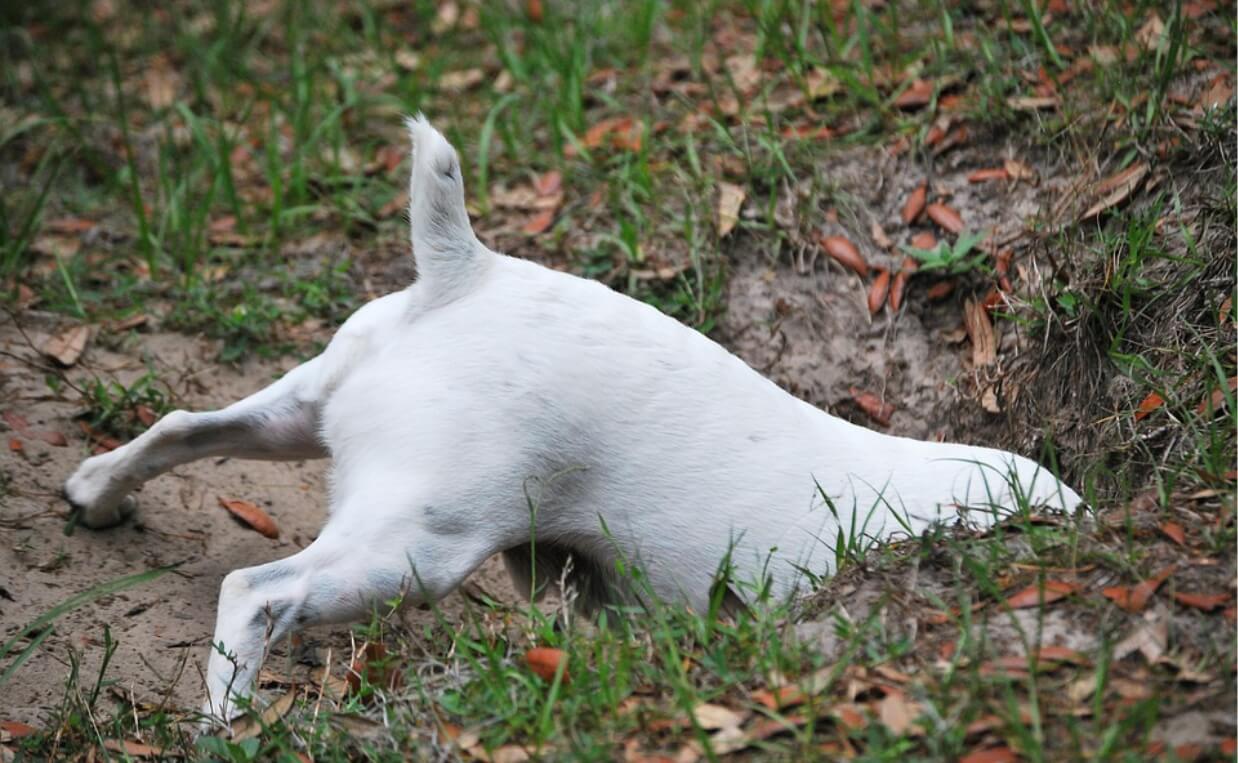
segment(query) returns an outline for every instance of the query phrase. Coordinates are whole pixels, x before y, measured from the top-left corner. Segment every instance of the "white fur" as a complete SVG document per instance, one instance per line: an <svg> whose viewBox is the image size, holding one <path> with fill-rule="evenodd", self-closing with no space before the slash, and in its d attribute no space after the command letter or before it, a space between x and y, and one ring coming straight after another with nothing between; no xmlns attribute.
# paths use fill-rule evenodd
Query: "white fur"
<svg viewBox="0 0 1238 763"><path fill-rule="evenodd" d="M410 210L412 242L420 274L414 285L361 307L340 329L324 353L264 390L217 413L172 413L131 444L85 461L65 486L87 526L113 525L133 509L129 492L177 464L212 455L291 460L330 455L334 462L330 518L316 541L293 557L229 574L223 582L208 675L208 713L227 719L233 697L249 695L268 640L304 626L364 618L371 606L403 593L410 600L435 600L447 594L490 555L505 552L516 584L533 596L530 542L536 543L537 580L553 580L571 554L587 607L633 594L615 571L619 557L639 564L653 593L703 610L721 562L730 553L733 594L751 601L754 584L767 579L776 597L793 593L804 569L830 573L840 529L849 536L853 520L869 537L886 539L906 525L916 534L961 506L986 509L971 514L981 524L1025 501L1065 509L1079 505L1079 496L1029 459L996 450L891 437L839 420L789 395L710 339L645 305L593 282L491 252L474 237L465 209L460 166L453 147L422 118L408 121L414 147Z"/></svg>

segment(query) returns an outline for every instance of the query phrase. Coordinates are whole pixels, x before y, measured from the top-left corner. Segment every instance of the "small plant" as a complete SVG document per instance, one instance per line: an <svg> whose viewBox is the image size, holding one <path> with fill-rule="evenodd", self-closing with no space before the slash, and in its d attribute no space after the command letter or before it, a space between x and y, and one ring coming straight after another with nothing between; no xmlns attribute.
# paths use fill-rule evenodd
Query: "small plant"
<svg viewBox="0 0 1238 763"><path fill-rule="evenodd" d="M130 439L150 427L154 422L172 409L170 389L151 369L128 386L114 379L106 381L97 378L85 389L88 407L86 415L90 427L98 432L125 440Z"/></svg>
<svg viewBox="0 0 1238 763"><path fill-rule="evenodd" d="M972 254L976 245L985 238L986 232L975 233L963 232L953 245L943 241L935 249L926 250L913 247L903 246L903 251L920 262L920 269L924 271L939 271L949 275L958 275L982 268L987 257L984 252Z"/></svg>

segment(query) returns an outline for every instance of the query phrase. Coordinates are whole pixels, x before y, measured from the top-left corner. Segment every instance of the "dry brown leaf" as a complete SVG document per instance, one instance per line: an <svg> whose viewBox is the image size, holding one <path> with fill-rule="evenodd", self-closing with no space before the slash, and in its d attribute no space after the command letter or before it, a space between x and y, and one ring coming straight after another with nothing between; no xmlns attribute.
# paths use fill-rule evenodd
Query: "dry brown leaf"
<svg viewBox="0 0 1238 763"><path fill-rule="evenodd" d="M914 189L905 202L901 212L902 221L909 226L924 210L927 197L927 184L923 183Z"/></svg>
<svg viewBox="0 0 1238 763"><path fill-rule="evenodd" d="M1216 108L1225 108L1234 95L1234 89L1225 74L1217 77L1199 98L1198 107L1205 111Z"/></svg>
<svg viewBox="0 0 1238 763"><path fill-rule="evenodd" d="M852 703L839 703L830 708L829 714L837 720L841 725L850 730L861 730L867 727L869 720L862 707Z"/></svg>
<svg viewBox="0 0 1238 763"><path fill-rule="evenodd" d="M530 670L547 682L552 682L562 663L563 669L562 684L567 685L571 683L571 678L566 666L567 656L562 650L546 647L536 647L526 651L525 660Z"/></svg>
<svg viewBox="0 0 1238 763"><path fill-rule="evenodd" d="M878 706L878 716L884 726L896 735L901 736L912 730L913 723L920 714L920 708L917 703L909 702L901 691L892 691L881 700Z"/></svg>
<svg viewBox="0 0 1238 763"><path fill-rule="evenodd" d="M883 427L889 425L891 417L895 409L893 405L884 401L874 393L852 386L849 391L853 400L866 414L872 420Z"/></svg>
<svg viewBox="0 0 1238 763"><path fill-rule="evenodd" d="M914 79L910 86L898 95L893 102L895 106L902 109L914 109L927 105L931 102L933 94L933 86L931 82L921 79Z"/></svg>
<svg viewBox="0 0 1238 763"><path fill-rule="evenodd" d="M461 93L475 87L485 80L485 72L480 68L469 68L469 69L450 71L443 74L438 81L441 89L449 93Z"/></svg>
<svg viewBox="0 0 1238 763"><path fill-rule="evenodd" d="M42 349L43 353L56 361L63 366L68 367L74 365L80 357L84 350L90 337L90 327L86 325L78 325L67 329L52 336L47 340Z"/></svg>
<svg viewBox="0 0 1238 763"><path fill-rule="evenodd" d="M1020 757L1010 748L1005 746L997 747L974 751L965 755L959 759L959 763L1015 763Z"/></svg>
<svg viewBox="0 0 1238 763"><path fill-rule="evenodd" d="M1054 602L1076 593L1081 589L1080 585L1063 581L1045 580L1043 588L1037 584L1030 585L1010 597L1006 601L1007 605L1014 609L1035 607Z"/></svg>
<svg viewBox="0 0 1238 763"><path fill-rule="evenodd" d="M1182 605L1210 612L1220 608L1230 601L1230 595L1226 593L1216 593L1212 594L1179 592L1175 592L1173 598Z"/></svg>
<svg viewBox="0 0 1238 763"><path fill-rule="evenodd" d="M708 703L702 703L693 708L692 715L697 725L706 730L714 730L732 728L738 728L744 721L746 716L720 705Z"/></svg>
<svg viewBox="0 0 1238 763"><path fill-rule="evenodd" d="M46 232L70 235L87 232L97 227L98 222L78 217L64 217L48 221L43 223L42 228Z"/></svg>
<svg viewBox="0 0 1238 763"><path fill-rule="evenodd" d="M854 271L862 277L866 277L869 272L869 266L853 243L843 236L827 236L820 238L819 242L828 255L845 267Z"/></svg>
<svg viewBox="0 0 1238 763"><path fill-rule="evenodd" d="M230 738L234 741L241 741L259 735L263 729L273 725L289 713L297 697L299 691L294 688L281 696L265 708L258 719L247 716L232 722ZM229 734L225 728L220 734Z"/></svg>
<svg viewBox="0 0 1238 763"><path fill-rule="evenodd" d="M1136 33L1135 38L1141 47L1150 50L1156 48L1164 34L1165 30L1165 25L1157 13L1153 12L1147 20Z"/></svg>
<svg viewBox="0 0 1238 763"><path fill-rule="evenodd" d="M561 190L562 184L562 174L557 170L551 170L538 176L534 183L534 190L540 196L544 197L553 196Z"/></svg>
<svg viewBox="0 0 1238 763"><path fill-rule="evenodd" d="M977 367L986 367L996 362L997 341L996 334L987 311L981 303L969 299L964 302L964 323L966 332L972 344L972 364Z"/></svg>
<svg viewBox="0 0 1238 763"><path fill-rule="evenodd" d="M278 527L269 515L255 504L242 500L217 497L219 505L227 510L234 516L242 522L265 537L276 539L280 536Z"/></svg>
<svg viewBox="0 0 1238 763"><path fill-rule="evenodd" d="M13 721L0 721L0 732L7 737L5 741L20 739L33 734L37 732L37 728L21 722Z"/></svg>
<svg viewBox="0 0 1238 763"><path fill-rule="evenodd" d="M1007 103L1013 110L1032 111L1051 109L1055 109L1058 104L1058 99L1054 96L1024 96L1022 97L1012 97L1008 99Z"/></svg>
<svg viewBox="0 0 1238 763"><path fill-rule="evenodd" d="M923 231L914 235L911 240L911 246L917 249L928 251L935 249L937 245L937 240L934 234L928 231Z"/></svg>
<svg viewBox="0 0 1238 763"><path fill-rule="evenodd" d="M550 228L555 218L555 209L543 209L530 218L521 228L521 232L530 236L538 235Z"/></svg>
<svg viewBox="0 0 1238 763"><path fill-rule="evenodd" d="M938 203L928 204L925 210L930 219L940 227L951 233L958 234L964 230L964 223L960 215L954 210L946 205Z"/></svg>
<svg viewBox="0 0 1238 763"><path fill-rule="evenodd" d="M1144 419L1161 406L1164 402L1162 396L1155 392L1151 392L1140 403L1135 413L1134 417L1136 421Z"/></svg>
<svg viewBox="0 0 1238 763"><path fill-rule="evenodd" d="M398 688L404 683L398 659L391 657L385 645L380 642L365 641L355 652L346 675L346 694L355 694L360 691L363 677L368 685L391 690Z"/></svg>
<svg viewBox="0 0 1238 763"><path fill-rule="evenodd" d="M1133 587L1117 586L1102 589L1102 595L1111 600L1122 609L1128 612L1135 613L1142 612L1147 606L1153 594L1175 570L1175 565L1170 565L1160 571L1151 578Z"/></svg>
<svg viewBox="0 0 1238 763"><path fill-rule="evenodd" d="M746 195L743 187L727 182L719 182L719 195L717 213L717 226L719 238L725 237L733 230L739 219L739 212Z"/></svg>
<svg viewBox="0 0 1238 763"><path fill-rule="evenodd" d="M1213 414L1222 410L1226 407L1227 398L1223 389L1214 389L1211 394L1203 399L1196 408L1196 413L1202 416L1213 412ZM1226 383L1226 387L1231 394L1238 391L1238 377L1230 377Z"/></svg>
<svg viewBox="0 0 1238 763"><path fill-rule="evenodd" d="M1185 529L1180 525L1171 521L1167 521L1160 524L1159 528L1162 533L1181 546L1186 546Z"/></svg>
<svg viewBox="0 0 1238 763"><path fill-rule="evenodd" d="M889 291L891 275L888 269L884 268L879 268L877 274L870 287L867 298L867 304L870 314L874 315L880 311L884 305Z"/></svg>
<svg viewBox="0 0 1238 763"><path fill-rule="evenodd" d="M1146 162L1138 162L1131 166L1105 179L1096 186L1095 193L1102 198L1084 212L1081 219L1088 219L1123 202L1140 184L1148 172L1149 168Z"/></svg>
<svg viewBox="0 0 1238 763"><path fill-rule="evenodd" d="M807 700L808 696L795 685L785 685L771 690L761 689L752 694L753 700L772 710L777 710L795 706L801 704Z"/></svg>
<svg viewBox="0 0 1238 763"><path fill-rule="evenodd" d="M1004 167L999 168L988 168L976 170L969 174L967 178L968 182L974 184L995 181L1004 181L1010 179L1010 175Z"/></svg>
<svg viewBox="0 0 1238 763"><path fill-rule="evenodd" d="M164 748L129 740L119 740L109 739L103 741L103 747L108 751L138 758L162 757L167 754Z"/></svg>
<svg viewBox="0 0 1238 763"><path fill-rule="evenodd" d="M1004 162L1003 168L1010 179L1018 181L1023 180L1034 181L1036 177L1036 172L1029 166L1017 160L1009 159Z"/></svg>
<svg viewBox="0 0 1238 763"><path fill-rule="evenodd" d="M881 225L874 220L870 225L870 234L876 244L883 249L893 249L894 243L885 232Z"/></svg>
<svg viewBox="0 0 1238 763"><path fill-rule="evenodd" d="M1168 627L1167 618L1155 616L1139 624L1133 632L1114 647L1113 656L1113 661L1120 661L1130 654L1137 651L1141 653L1149 664L1155 664L1165 653L1168 643ZM1150 615L1159 615L1154 612L1145 615L1145 619Z"/></svg>
<svg viewBox="0 0 1238 763"><path fill-rule="evenodd" d="M902 305L908 281L913 270L908 268L904 267L895 276L891 284L888 303L892 312L897 313Z"/></svg>

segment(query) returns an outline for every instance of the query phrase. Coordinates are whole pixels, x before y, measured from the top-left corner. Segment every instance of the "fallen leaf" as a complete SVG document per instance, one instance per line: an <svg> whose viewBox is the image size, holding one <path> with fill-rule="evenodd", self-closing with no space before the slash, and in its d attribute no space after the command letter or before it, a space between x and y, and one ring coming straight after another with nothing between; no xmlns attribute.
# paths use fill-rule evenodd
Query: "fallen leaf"
<svg viewBox="0 0 1238 763"><path fill-rule="evenodd" d="M1102 198L1084 212L1081 219L1089 219L1123 202L1140 184L1148 172L1149 166L1144 162L1138 162L1124 170L1113 175L1099 183L1094 190L1095 194Z"/></svg>
<svg viewBox="0 0 1238 763"><path fill-rule="evenodd" d="M892 312L897 313L901 307L909 278L913 271L907 268L903 268L894 276L889 293L889 306Z"/></svg>
<svg viewBox="0 0 1238 763"><path fill-rule="evenodd" d="M914 235L911 240L911 246L917 249L928 251L935 249L937 245L937 240L934 234L928 231L923 231Z"/></svg>
<svg viewBox="0 0 1238 763"><path fill-rule="evenodd" d="M106 452L119 448L122 444L118 439L97 431L85 421L79 420L78 425L87 438L96 445L96 449Z"/></svg>
<svg viewBox="0 0 1238 763"><path fill-rule="evenodd" d="M1007 605L1014 609L1036 607L1042 603L1047 604L1057 601L1080 591L1082 586L1064 581L1046 580L1042 588L1039 584L1030 585L1010 597L1006 601Z"/></svg>
<svg viewBox="0 0 1238 763"><path fill-rule="evenodd" d="M1180 546L1186 546L1185 529L1180 525L1171 521L1165 521L1159 527L1160 531Z"/></svg>
<svg viewBox="0 0 1238 763"><path fill-rule="evenodd" d="M1222 740L1220 744L1220 750L1222 754L1231 757L1238 753L1238 740L1234 737L1229 737Z"/></svg>
<svg viewBox="0 0 1238 763"><path fill-rule="evenodd" d="M876 221L872 221L870 225L870 234L877 245L883 249L893 249L894 243L888 236L880 225Z"/></svg>
<svg viewBox="0 0 1238 763"><path fill-rule="evenodd" d="M90 337L90 327L86 325L78 325L65 330L50 337L42 348L43 353L55 360L63 366L68 367L75 364L83 352Z"/></svg>
<svg viewBox="0 0 1238 763"><path fill-rule="evenodd" d="M14 740L23 738L37 732L36 728L27 724L15 721L0 721L0 731L10 739Z"/></svg>
<svg viewBox="0 0 1238 763"><path fill-rule="evenodd" d="M1003 168L995 168L979 169L969 174L967 178L968 182L974 184L995 181L1004 181L1010 179L1007 169Z"/></svg>
<svg viewBox="0 0 1238 763"><path fill-rule="evenodd" d="M247 501L217 497L219 505L229 511L239 520L262 535L271 539L277 539L279 535L278 527L268 514L256 505Z"/></svg>
<svg viewBox="0 0 1238 763"><path fill-rule="evenodd" d="M562 685L570 685L571 679L566 664L567 656L562 650L546 647L536 647L526 651L525 660L530 670L547 682L553 682L561 664L563 665Z"/></svg>
<svg viewBox="0 0 1238 763"><path fill-rule="evenodd" d="M1199 99L1197 104L1200 109L1205 111L1217 108L1222 108L1226 107L1234 94L1234 88L1230 85L1227 77L1219 75L1203 93Z"/></svg>
<svg viewBox="0 0 1238 763"><path fill-rule="evenodd" d="M534 189L538 196L545 197L555 196L561 189L562 183L562 174L557 170L551 170L537 177L534 183Z"/></svg>
<svg viewBox="0 0 1238 763"><path fill-rule="evenodd" d="M848 703L839 703L830 708L829 714L837 720L843 726L851 730L861 730L867 727L869 720L859 705Z"/></svg>
<svg viewBox="0 0 1238 763"><path fill-rule="evenodd" d="M874 422L884 427L889 425L891 417L894 411L894 406L884 401L873 393L852 386L849 390L853 400Z"/></svg>
<svg viewBox="0 0 1238 763"><path fill-rule="evenodd" d="M743 187L727 182L720 182L719 187L719 195L717 213L717 224L718 234L720 238L727 236L734 228L738 221L740 209L746 195Z"/></svg>
<svg viewBox="0 0 1238 763"><path fill-rule="evenodd" d="M870 314L874 315L881 310L885 303L889 292L890 282L890 273L888 269L884 268L879 268L877 274L872 283L869 290L867 300L867 304Z"/></svg>
<svg viewBox="0 0 1238 763"><path fill-rule="evenodd" d="M744 716L728 708L719 705L708 703L702 703L693 708L692 714L697 725L706 730L714 730L739 727L744 722Z"/></svg>
<svg viewBox="0 0 1238 763"><path fill-rule="evenodd" d="M264 729L270 727L287 715L291 709L298 695L298 690L294 688L283 695L264 708L258 719L247 716L233 721L231 731L230 738L234 743L258 736ZM220 733L227 734L227 729Z"/></svg>
<svg viewBox="0 0 1238 763"><path fill-rule="evenodd" d="M67 439L61 432L53 430L27 430L26 436L43 442L54 447L67 447L68 444Z"/></svg>
<svg viewBox="0 0 1238 763"><path fill-rule="evenodd" d="M908 110L917 108L927 105L931 102L933 93L933 85L928 81L917 78L910 85L895 98L894 105L899 108Z"/></svg>
<svg viewBox="0 0 1238 763"><path fill-rule="evenodd" d="M951 233L958 234L964 230L964 223L960 215L950 207L939 203L928 204L925 211L929 218L941 228Z"/></svg>
<svg viewBox="0 0 1238 763"><path fill-rule="evenodd" d="M909 225L924 211L927 195L927 184L922 183L914 189L905 202L901 212L902 219L904 223Z"/></svg>
<svg viewBox="0 0 1238 763"><path fill-rule="evenodd" d="M801 704L807 700L807 695L794 685L786 685L771 690L761 689L752 694L753 700L772 710L777 710L795 706Z"/></svg>
<svg viewBox="0 0 1238 763"><path fill-rule="evenodd" d="M1018 755L1009 747L1002 746L975 751L959 758L959 763L1013 763L1018 760Z"/></svg>
<svg viewBox="0 0 1238 763"><path fill-rule="evenodd" d="M935 283L927 289L925 293L927 298L931 301L939 301L946 298L953 292L954 286L954 281L949 279L941 281Z"/></svg>
<svg viewBox="0 0 1238 763"><path fill-rule="evenodd" d="M10 438L8 442L9 450L15 453L21 453L25 450L22 441L17 438Z"/></svg>
<svg viewBox="0 0 1238 763"><path fill-rule="evenodd" d="M1215 413L1225 409L1227 402L1227 398L1223 389L1214 389L1209 396L1205 397L1199 404L1196 409L1197 414L1202 416L1211 413ZM1238 377L1231 377L1226 381L1226 386L1231 394L1238 391Z"/></svg>
<svg viewBox="0 0 1238 763"><path fill-rule="evenodd" d="M403 685L403 675L398 660L389 655L386 647L383 643L366 641L357 649L350 664L350 668L346 676L346 694L355 694L361 690L362 677L369 686L392 690Z"/></svg>
<svg viewBox="0 0 1238 763"><path fill-rule="evenodd" d="M901 736L911 730L913 722L920 714L920 709L918 704L908 701L901 691L892 691L881 700L878 706L878 716L884 726L896 735Z"/></svg>
<svg viewBox="0 0 1238 763"><path fill-rule="evenodd" d="M1036 177L1036 172L1029 166L1017 160L1009 159L1004 162L1003 166L1009 178L1016 181L1023 180L1034 181Z"/></svg>
<svg viewBox="0 0 1238 763"><path fill-rule="evenodd" d="M525 223L520 230L526 235L532 236L540 234L550 228L555 218L555 209L545 209L538 212Z"/></svg>
<svg viewBox="0 0 1238 763"><path fill-rule="evenodd" d="M121 332L130 330L144 325L149 321L148 316L144 313L138 313L108 324L107 329L112 332Z"/></svg>
<svg viewBox="0 0 1238 763"><path fill-rule="evenodd" d="M998 414L1003 412L999 402L995 386L989 385L984 390L981 396L981 405L983 409L992 414Z"/></svg>
<svg viewBox="0 0 1238 763"><path fill-rule="evenodd" d="M1007 102L1010 107L1015 110L1026 111L1033 111L1051 109L1057 108L1058 100L1055 96L1022 96L1022 97L1010 97Z"/></svg>
<svg viewBox="0 0 1238 763"><path fill-rule="evenodd" d="M866 277L869 272L869 266L855 246L846 237L836 236L821 237L819 242L828 255L845 267L851 269L862 277Z"/></svg>
<svg viewBox="0 0 1238 763"><path fill-rule="evenodd" d="M1135 38L1138 43L1144 48L1150 50L1157 47L1165 31L1164 23L1157 13L1153 12L1147 20L1136 33Z"/></svg>
<svg viewBox="0 0 1238 763"><path fill-rule="evenodd" d="M44 222L41 229L48 232L68 235L73 234L78 234L90 231L96 227L98 223L94 221L82 218L74 217L65 217Z"/></svg>
<svg viewBox="0 0 1238 763"><path fill-rule="evenodd" d="M531 759L527 750L520 746L513 744L505 744L492 751L489 755L489 759L490 763L522 763Z"/></svg>
<svg viewBox="0 0 1238 763"><path fill-rule="evenodd" d="M1138 421L1147 417L1164 403L1162 396L1155 392L1151 392L1142 400L1137 409L1134 416L1135 420Z"/></svg>
<svg viewBox="0 0 1238 763"><path fill-rule="evenodd" d="M964 302L964 326L972 345L972 364L977 367L986 367L996 362L997 341L995 332L987 311L981 303L969 299Z"/></svg>
<svg viewBox="0 0 1238 763"><path fill-rule="evenodd" d="M1133 613L1138 613L1143 611L1154 593L1175 570L1174 565L1170 565L1160 571L1151 578L1133 587L1117 586L1102 589L1102 595L1110 599L1123 610Z"/></svg>
<svg viewBox="0 0 1238 763"><path fill-rule="evenodd" d="M1172 597L1182 605L1210 612L1220 608L1230 601L1230 595L1226 593L1207 594L1200 593L1175 592Z"/></svg>
<svg viewBox="0 0 1238 763"><path fill-rule="evenodd" d="M485 72L480 68L470 68L462 70L448 71L441 76L438 81L440 88L449 93L461 93L476 86L485 80Z"/></svg>
<svg viewBox="0 0 1238 763"><path fill-rule="evenodd" d="M111 739L103 741L103 747L108 751L141 758L150 757L162 757L167 754L163 748L149 745L144 743L128 740L118 740Z"/></svg>

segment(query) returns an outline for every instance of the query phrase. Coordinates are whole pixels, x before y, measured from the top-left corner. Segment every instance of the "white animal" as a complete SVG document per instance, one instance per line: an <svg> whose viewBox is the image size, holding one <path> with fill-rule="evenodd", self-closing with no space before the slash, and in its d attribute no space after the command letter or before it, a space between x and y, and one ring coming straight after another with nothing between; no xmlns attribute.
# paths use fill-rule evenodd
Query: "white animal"
<svg viewBox="0 0 1238 763"><path fill-rule="evenodd" d="M413 144L409 215L418 277L410 287L365 305L344 323L325 351L267 388L218 412L172 412L132 443L85 461L65 484L66 496L90 528L118 524L134 509L131 492L166 470L203 457L292 459L333 458L329 519L314 543L289 558L232 572L223 579L207 675L207 712L226 722L237 698L250 695L268 641L305 626L358 620L392 597L431 602L448 594L487 558L502 552L517 589L534 596L571 561L573 583L586 609L631 599L630 581L615 571L618 559L640 566L653 593L703 611L723 560L729 553L731 594L747 601L763 581L777 597L794 592L804 570L829 574L840 529L884 539L901 530L914 533L966 506L983 525L1022 504L1074 509L1081 498L1034 462L1004 451L891 437L840 420L786 393L718 344L650 307L597 283L492 252L475 238L466 212L461 168L454 148L420 116L407 122Z"/></svg>

